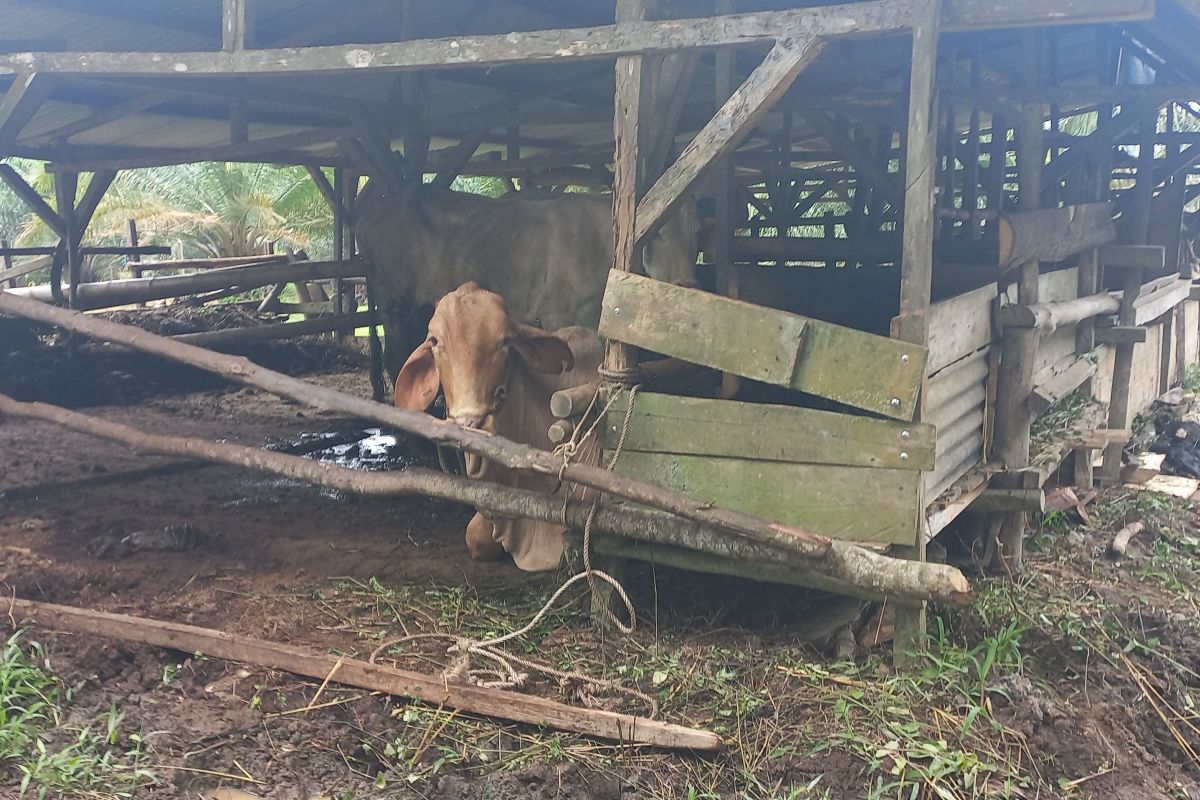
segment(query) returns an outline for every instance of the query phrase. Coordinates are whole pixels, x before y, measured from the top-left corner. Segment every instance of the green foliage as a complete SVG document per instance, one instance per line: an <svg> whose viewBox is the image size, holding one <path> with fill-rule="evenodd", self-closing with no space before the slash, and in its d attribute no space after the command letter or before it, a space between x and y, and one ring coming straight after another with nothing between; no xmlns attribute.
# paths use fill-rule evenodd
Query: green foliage
<svg viewBox="0 0 1200 800"><path fill-rule="evenodd" d="M1200 392L1200 364L1193 363L1187 365L1183 381L1183 387L1186 391L1193 392Z"/></svg>
<svg viewBox="0 0 1200 800"><path fill-rule="evenodd" d="M48 656L39 644L22 642L22 632L16 632L5 641L0 656L0 765L7 765L19 775L21 795L34 791L39 799L51 796L110 798L130 797L135 788L153 781L153 773L139 765L143 741L134 734L123 744L120 731L123 715L114 708L98 723L72 729L63 725L63 704L69 702L71 693L53 673ZM64 732L71 738L63 745L55 744Z"/></svg>

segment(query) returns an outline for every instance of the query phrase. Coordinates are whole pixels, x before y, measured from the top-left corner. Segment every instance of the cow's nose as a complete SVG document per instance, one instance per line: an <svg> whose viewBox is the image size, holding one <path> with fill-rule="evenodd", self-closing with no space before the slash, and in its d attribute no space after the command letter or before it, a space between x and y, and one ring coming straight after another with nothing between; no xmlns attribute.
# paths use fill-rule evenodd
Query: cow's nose
<svg viewBox="0 0 1200 800"><path fill-rule="evenodd" d="M461 426L472 429L478 429L482 428L487 415L485 414L472 414L468 415L462 415L454 417L454 421Z"/></svg>

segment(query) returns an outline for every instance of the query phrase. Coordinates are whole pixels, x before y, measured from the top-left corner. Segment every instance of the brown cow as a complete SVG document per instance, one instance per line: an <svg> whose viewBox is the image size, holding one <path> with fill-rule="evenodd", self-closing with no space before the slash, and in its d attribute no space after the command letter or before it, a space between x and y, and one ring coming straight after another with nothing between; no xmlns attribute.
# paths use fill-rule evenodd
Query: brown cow
<svg viewBox="0 0 1200 800"><path fill-rule="evenodd" d="M395 405L420 411L428 408L441 388L445 396L448 418L466 427L479 428L521 443L549 449L548 429L554 420L548 409L552 392L595 380L604 349L596 332L579 327L570 327L551 333L514 321L500 296L469 281L441 299L434 310L426 340L408 357L395 382ZM563 526L527 520L493 519L478 511L466 528L466 546L475 560L493 560L507 550L521 570L536 571L556 568L563 554ZM546 494L563 491L555 477L513 471L467 453L467 475Z"/></svg>
<svg viewBox="0 0 1200 800"><path fill-rule="evenodd" d="M395 193L387 193L376 180L365 187L358 201L356 231L363 252L372 265L372 287L385 330L385 359L389 375L394 377L404 356L422 339L425 325L418 311L469 280L504 296L513 317L551 331L574 325L597 328L602 298L613 259L612 196L592 194L513 193L498 199L413 184ZM646 273L658 280L694 287L700 223L694 203L685 202L647 242L644 254Z"/></svg>

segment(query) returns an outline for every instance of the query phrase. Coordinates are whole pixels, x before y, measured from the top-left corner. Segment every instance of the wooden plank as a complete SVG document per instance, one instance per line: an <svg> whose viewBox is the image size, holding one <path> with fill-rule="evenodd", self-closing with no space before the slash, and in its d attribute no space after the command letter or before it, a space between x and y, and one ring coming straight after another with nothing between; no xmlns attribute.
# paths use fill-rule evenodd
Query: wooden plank
<svg viewBox="0 0 1200 800"><path fill-rule="evenodd" d="M55 80L52 76L30 71L17 74L0 103L0 144L7 145L15 141L24 128L54 89Z"/></svg>
<svg viewBox="0 0 1200 800"><path fill-rule="evenodd" d="M800 390L895 419L912 420L924 374L925 348L840 326L656 281L642 276L613 272L609 277L600 323L601 335L667 355L758 380Z"/></svg>
<svg viewBox="0 0 1200 800"><path fill-rule="evenodd" d="M994 337L992 325L992 306L998 290L997 285L993 283L967 293L932 304L929 309L928 371L931 375L959 359L988 345Z"/></svg>
<svg viewBox="0 0 1200 800"><path fill-rule="evenodd" d="M1049 370L1050 374L1041 373L1035 376L1030 402L1034 415L1040 415L1052 405L1070 394L1095 374L1098 368L1099 353L1074 358L1064 367L1060 368L1056 365Z"/></svg>
<svg viewBox="0 0 1200 800"><path fill-rule="evenodd" d="M1180 304L1188 300L1193 285L1190 278L1178 278L1171 282L1139 295L1134 302L1134 325L1142 325L1152 322L1170 311Z"/></svg>
<svg viewBox="0 0 1200 800"><path fill-rule="evenodd" d="M1180 476L1158 475L1140 484L1125 484L1130 488L1137 490L1146 491L1173 496L1183 499L1189 499L1200 490L1200 480Z"/></svg>
<svg viewBox="0 0 1200 800"><path fill-rule="evenodd" d="M890 421L804 408L646 393L638 393L623 451L736 457L742 459L918 470L934 468L935 434L934 426ZM621 434L627 401L622 396L613 403L600 430L601 446L607 449L615 448Z"/></svg>
<svg viewBox="0 0 1200 800"><path fill-rule="evenodd" d="M945 30L986 27L1046 26L1056 24L1083 24L1086 17L1091 23L1127 19L1132 15L1145 19L1153 18L1155 10L1155 0L1138 0L1132 3L1121 0L1052 0L1040 3L1023 0L993 0L987 3L976 0L943 0L942 25Z"/></svg>
<svg viewBox="0 0 1200 800"><path fill-rule="evenodd" d="M608 711L577 708L532 695L449 682L439 675L429 675L340 656L336 656L217 630L126 615L13 599L9 604L9 613L48 629L103 637L177 650L189 654L202 652L209 657L228 660L387 693L438 706L532 724L551 727L617 741L673 748L712 750L721 748L721 737L708 732Z"/></svg>
<svg viewBox="0 0 1200 800"><path fill-rule="evenodd" d="M605 337L677 358L775 385L788 386L792 381L808 321L804 318L698 290L680 287L629 273L611 270L603 302L599 331Z"/></svg>
<svg viewBox="0 0 1200 800"><path fill-rule="evenodd" d="M0 283L14 279L45 268L51 265L52 261L52 256L41 256L0 271ZM10 257L6 255L6 262Z"/></svg>
<svg viewBox="0 0 1200 800"><path fill-rule="evenodd" d="M780 39L760 64L692 140L676 160L653 185L638 204L635 240L640 241L657 229L706 169L732 151L749 133L757 122L787 90L796 76L815 60L823 48L823 41L813 38L797 40Z"/></svg>
<svg viewBox="0 0 1200 800"><path fill-rule="evenodd" d="M1097 344L1112 345L1136 343L1141 343L1147 341L1148 328L1141 326L1111 326L1095 328L1094 340Z"/></svg>
<svg viewBox="0 0 1200 800"><path fill-rule="evenodd" d="M1161 271L1165 264L1165 247L1154 245L1124 245L1108 244L1100 247L1098 255L1100 266L1119 269L1139 269L1149 271Z"/></svg>
<svg viewBox="0 0 1200 800"><path fill-rule="evenodd" d="M816 531L833 538L849 541L912 545L915 539L915 509L920 473L915 471L762 461L745 459L634 452L623 453L615 468L618 473L651 481L701 500Z"/></svg>

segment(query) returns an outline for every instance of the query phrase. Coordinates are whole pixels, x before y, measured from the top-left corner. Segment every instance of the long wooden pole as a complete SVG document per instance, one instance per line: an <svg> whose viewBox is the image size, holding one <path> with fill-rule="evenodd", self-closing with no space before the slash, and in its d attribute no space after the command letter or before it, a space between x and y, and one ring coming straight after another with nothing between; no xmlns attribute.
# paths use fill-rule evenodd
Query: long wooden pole
<svg viewBox="0 0 1200 800"><path fill-rule="evenodd" d="M625 743L674 749L715 750L722 748L720 736L706 731L615 712L578 708L532 695L449 682L441 677L312 651L217 630L132 616L16 599L6 600L3 608L12 619L27 620L53 630L102 637L172 649L253 665L412 699L432 705L558 729Z"/></svg>
<svg viewBox="0 0 1200 800"><path fill-rule="evenodd" d="M928 0L914 20L911 55L910 98L906 141L905 182L900 299L900 310L894 336L926 347L929 337L928 309L930 305L935 227L935 194L937 146L937 105L936 80L941 0ZM894 651L901 663L925 648L926 617L924 603L897 608ZM900 553L917 563L924 563L926 554L925 526L918 523L916 539L911 546L899 548ZM925 499L918 487L915 503L920 522L924 522ZM913 421L919 421L921 414L919 409Z"/></svg>
<svg viewBox="0 0 1200 800"><path fill-rule="evenodd" d="M23 403L0 394L0 413L46 421L89 435L120 442L140 452L193 458L257 469L362 495L393 496L421 494L464 503L500 516L526 518L555 523L581 529L592 510L590 502L560 498L426 469L412 469L399 472L366 472L318 462L293 455L226 443L148 433L100 418L43 403ZM825 584L832 580L844 592L909 599L931 599L962 604L970 599L970 585L958 570L942 565L917 564L886 557L852 544L833 542L824 557L814 561L776 543L768 544L713 528L696 525L673 515L638 507L607 505L599 506L592 521L595 530L650 543L690 548L723 558L743 562L786 565L800 578L810 576Z"/></svg>
<svg viewBox="0 0 1200 800"><path fill-rule="evenodd" d="M1028 466L1030 457L1031 403L1034 365L1039 336L1036 328L1010 328L1005 331L997 400L995 453L1010 471ZM1017 158L1020 183L1020 211L1033 211L1040 207L1045 151L1043 145L1043 113L1040 107L1023 110L1017 135ZM996 571L1011 575L1018 573L1022 569L1025 526L1025 512L1003 514L993 564ZM1036 86L1040 80L1041 39L1036 31L1023 33L1022 54L1026 86ZM1018 301L1025 306L1037 306L1040 263L1035 256L1021 264L1018 285Z"/></svg>
<svg viewBox="0 0 1200 800"><path fill-rule="evenodd" d="M445 445L456 446L508 468L552 475L639 503L659 508L695 522L732 531L762 543L780 546L809 557L820 558L829 552L833 542L820 534L730 509L717 508L677 492L621 476L599 467L576 462L564 466L560 456L413 411L393 407L317 385L260 367L241 357L224 355L152 334L132 326L123 325L14 295L12 291L0 291L0 311L76 331L97 339L114 342L218 374L231 381L247 385L311 406L392 426Z"/></svg>

